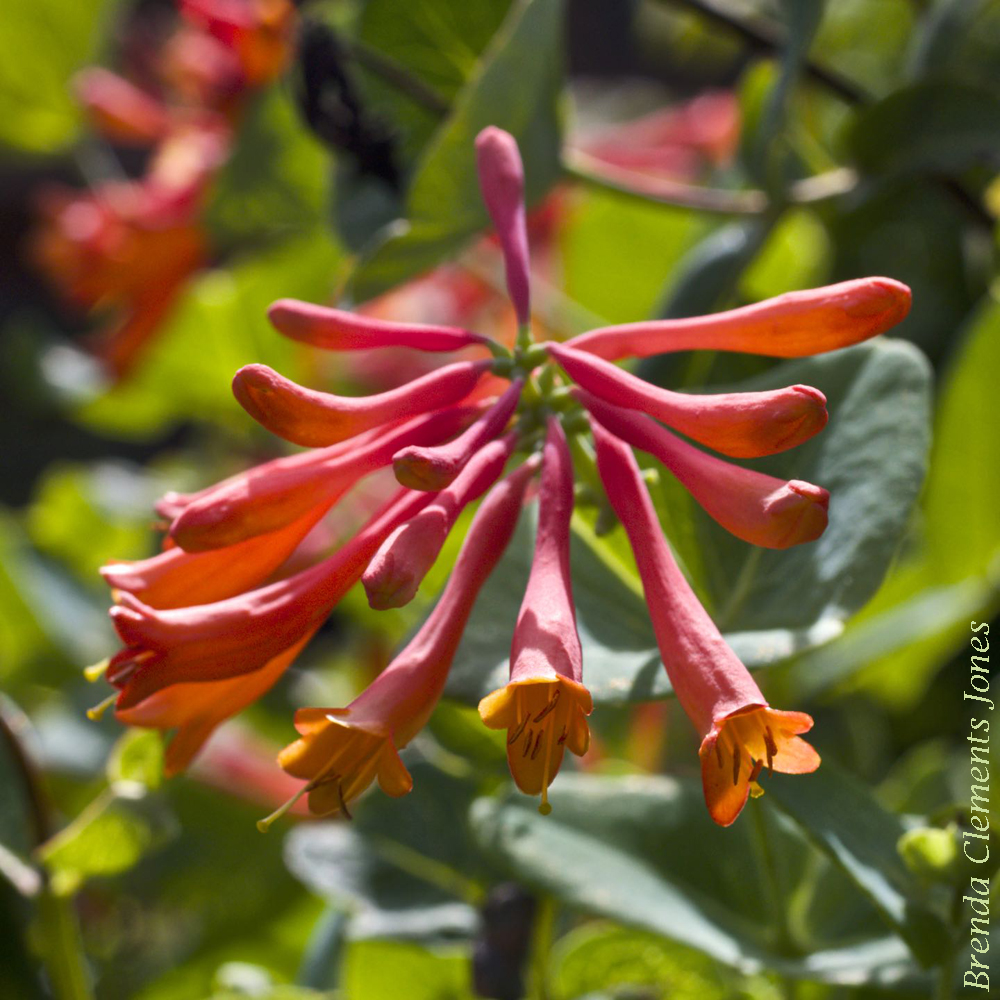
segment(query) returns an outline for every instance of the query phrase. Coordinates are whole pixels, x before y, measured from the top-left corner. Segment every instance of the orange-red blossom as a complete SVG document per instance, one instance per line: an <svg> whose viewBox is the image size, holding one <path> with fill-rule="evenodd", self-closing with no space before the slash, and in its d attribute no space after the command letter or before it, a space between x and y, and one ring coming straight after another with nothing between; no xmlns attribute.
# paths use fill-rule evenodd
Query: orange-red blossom
<svg viewBox="0 0 1000 1000"><path fill-rule="evenodd" d="M109 662L108 679L119 688L117 715L133 724L180 728L169 753L170 769L182 768L216 725L274 683L348 588L363 577L372 607L398 606L412 598L463 508L492 487L509 463L518 466L486 494L438 605L413 639L377 679L345 709L303 709L295 719L301 737L281 754L281 766L304 782L312 812L343 811L376 777L390 795L409 791L411 779L397 753L424 724L438 699L477 593L507 544L529 480L541 466L538 526L532 567L512 638L509 682L479 703L485 725L507 731L507 756L515 783L548 810L548 789L568 749L579 756L588 747L591 697L583 682L583 651L577 631L569 559L575 476L566 434L586 435L588 411L601 481L632 543L661 653L679 700L698 730L705 795L713 819L726 826L736 818L765 768L801 774L819 765L817 754L799 737L813 725L807 714L773 710L695 597L670 553L630 447L641 448L659 459L723 527L750 543L778 549L815 540L825 529L829 496L821 486L767 476L703 452L668 427L728 456L745 457L779 453L821 432L827 417L823 393L799 384L770 392L693 395L669 392L626 373L607 360L700 346L790 357L844 347L883 331L906 315L910 291L890 278L863 279L785 296L717 316L636 324L590 332L563 345L532 343L522 167L514 139L499 129L486 129L476 147L486 205L498 231L520 330L514 351L489 342L492 359L458 361L374 397L348 398L310 390L256 364L240 370L233 385L238 399L265 427L312 450L271 462L189 496L169 495L157 509L171 522L168 548L149 560L104 569L120 600L112 614L125 647ZM271 319L286 335L321 348L350 351L402 346L433 353L487 342L462 328L392 322L284 299L271 308ZM285 563L328 510L360 479L390 465L404 489L338 552L296 574Z"/></svg>

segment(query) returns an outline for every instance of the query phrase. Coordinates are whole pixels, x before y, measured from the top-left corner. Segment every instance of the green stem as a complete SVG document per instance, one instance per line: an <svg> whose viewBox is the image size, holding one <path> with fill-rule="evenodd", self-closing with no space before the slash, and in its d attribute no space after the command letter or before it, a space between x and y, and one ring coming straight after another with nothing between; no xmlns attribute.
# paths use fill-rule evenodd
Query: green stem
<svg viewBox="0 0 1000 1000"><path fill-rule="evenodd" d="M768 837L764 808L760 803L753 808L755 841L761 860L777 933L779 947L782 952L793 954L797 951L784 903L784 896L775 860Z"/></svg>
<svg viewBox="0 0 1000 1000"><path fill-rule="evenodd" d="M47 885L37 898L37 925L40 954L48 975L53 993L58 1000L93 1000L94 995L91 988L77 918L73 908L72 898L56 896Z"/></svg>
<svg viewBox="0 0 1000 1000"><path fill-rule="evenodd" d="M46 871L43 867L38 870L42 885L34 900L36 911L36 935L38 951L56 1000L93 1000L86 960L72 899L58 896L52 892ZM53 832L52 809L40 772L24 747L23 736L29 725L27 718L10 700L0 696L0 734L21 776L31 813L33 845L37 849L49 839Z"/></svg>
<svg viewBox="0 0 1000 1000"><path fill-rule="evenodd" d="M557 909L555 900L547 895L539 898L533 929L531 955L531 982L529 992L530 1000L549 1000L548 979L549 962L554 939Z"/></svg>

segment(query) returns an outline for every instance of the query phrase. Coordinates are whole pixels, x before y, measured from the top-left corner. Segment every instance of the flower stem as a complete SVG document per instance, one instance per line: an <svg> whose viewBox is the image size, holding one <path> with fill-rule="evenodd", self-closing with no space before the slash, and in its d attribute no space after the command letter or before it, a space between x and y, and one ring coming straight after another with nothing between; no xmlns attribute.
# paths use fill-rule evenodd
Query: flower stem
<svg viewBox="0 0 1000 1000"><path fill-rule="evenodd" d="M529 993L530 1000L548 1000L549 995L548 982L548 969L554 937L557 909L555 900L549 896L542 896L538 900L533 930L531 952L531 983Z"/></svg>

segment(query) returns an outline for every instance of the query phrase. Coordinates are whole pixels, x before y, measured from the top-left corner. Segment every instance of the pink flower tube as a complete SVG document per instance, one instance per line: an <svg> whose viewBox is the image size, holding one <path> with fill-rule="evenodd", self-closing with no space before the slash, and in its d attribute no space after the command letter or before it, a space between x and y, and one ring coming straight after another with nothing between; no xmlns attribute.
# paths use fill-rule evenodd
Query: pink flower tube
<svg viewBox="0 0 1000 1000"><path fill-rule="evenodd" d="M654 386L601 359L551 342L546 345L548 351L580 386L609 403L647 413L706 446L732 457L749 458L777 453L801 444L823 429L828 419L825 396L815 388L799 385L771 391L697 395L674 392Z"/></svg>
<svg viewBox="0 0 1000 1000"><path fill-rule="evenodd" d="M457 327L391 321L291 299L281 299L272 304L268 311L268 317L277 330L289 338L320 348L337 351L348 351L387 347L406 347L429 352L446 352L487 343L488 337Z"/></svg>
<svg viewBox="0 0 1000 1000"><path fill-rule="evenodd" d="M397 453L392 459L396 480L412 489L435 491L443 490L456 478L477 450L504 430L517 406L524 383L523 378L515 379L490 409L454 440L445 444L431 447L411 445Z"/></svg>
<svg viewBox="0 0 1000 1000"><path fill-rule="evenodd" d="M763 768L791 774L809 773L819 767L820 757L799 735L812 729L813 721L806 713L772 710L745 666L730 649L680 571L665 540L640 472L630 448L594 421L593 426L599 472L611 504L627 532L636 559L660 652L678 700L701 737L700 754L704 793L711 817L724 827L736 820L750 794L761 794L758 779Z"/></svg>
<svg viewBox="0 0 1000 1000"><path fill-rule="evenodd" d="M869 277L809 290L790 292L762 302L712 315L680 319L644 321L594 330L567 341L569 346L611 360L633 357L647 357L665 352L702 349L731 351L787 358L808 356L855 344L888 330L906 317L912 300L909 287L891 278Z"/></svg>
<svg viewBox="0 0 1000 1000"><path fill-rule="evenodd" d="M406 605L414 597L423 579L437 558L456 520L466 505L481 496L499 477L516 443L516 435L510 434L503 439L491 442L477 452L454 482L436 495L414 518L401 525L387 538L373 558L362 578L370 606L379 610Z"/></svg>
<svg viewBox="0 0 1000 1000"><path fill-rule="evenodd" d="M264 365L248 365L239 370L233 380L234 395L247 412L266 429L295 444L319 447L331 445L388 422L421 414L457 403L469 394L492 365L492 360L459 362L443 367L393 390L367 397L342 397L305 388L285 378Z"/></svg>
<svg viewBox="0 0 1000 1000"><path fill-rule="evenodd" d="M729 463L699 451L642 414L617 408L577 389L575 393L600 424L618 438L656 457L673 473L711 517L734 535L754 545L775 549L782 549L816 540L827 527L829 498L828 490L803 481L787 481Z"/></svg>
<svg viewBox="0 0 1000 1000"><path fill-rule="evenodd" d="M159 690L178 683L221 680L252 673L313 632L356 581L385 537L399 524L409 519L430 500L430 495L401 491L348 543L331 556L307 570L264 587L210 604L166 610L154 610L126 593L110 613L124 647L110 662L106 679L123 689L116 704L119 710L131 708Z"/></svg>
<svg viewBox="0 0 1000 1000"><path fill-rule="evenodd" d="M482 586L503 554L516 525L527 485L537 468L537 460L531 459L492 489L476 514L450 578L434 610L411 641L361 695L345 709L300 709L294 722L302 737L280 753L279 764L289 773L306 781L310 811L320 815L341 811L348 815L348 805L377 778L384 792L397 796L409 792L413 782L397 753L424 727L439 699L471 610ZM279 810L265 825L286 810Z"/></svg>
<svg viewBox="0 0 1000 1000"><path fill-rule="evenodd" d="M508 730L507 747L508 764L517 786L527 794L542 794L541 813L550 812L546 790L560 768L566 747L579 756L585 753L590 742L586 717L592 711L592 698L582 682L582 653L576 625L569 564L570 524L573 507L573 469L567 442L559 420L552 415L548 421L539 498L539 518L534 559L513 636L508 685L483 698L478 710L488 728Z"/></svg>
<svg viewBox="0 0 1000 1000"><path fill-rule="evenodd" d="M469 407L432 413L396 426L353 451L337 449L329 453L316 452L307 463L302 455L279 460L232 478L187 503L171 526L170 533L176 543L190 553L233 545L246 539L277 530L323 503L328 508L361 478L390 463L393 455L402 447L411 443L436 443L458 431L474 412Z"/></svg>
<svg viewBox="0 0 1000 1000"><path fill-rule="evenodd" d="M530 319L529 256L524 197L524 177L523 166L516 141L510 134L491 125L479 133L475 141L477 169L484 201L497 232L504 258L508 291L516 313L518 324L523 327Z"/></svg>

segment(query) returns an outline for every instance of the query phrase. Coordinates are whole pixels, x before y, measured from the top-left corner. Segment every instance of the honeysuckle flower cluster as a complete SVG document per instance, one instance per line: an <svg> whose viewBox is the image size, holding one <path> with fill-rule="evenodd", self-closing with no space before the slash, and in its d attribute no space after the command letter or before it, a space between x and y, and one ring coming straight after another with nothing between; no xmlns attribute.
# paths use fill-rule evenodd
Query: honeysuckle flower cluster
<svg viewBox="0 0 1000 1000"><path fill-rule="evenodd" d="M533 340L522 163L513 137L489 127L475 141L482 193L502 249L518 333L512 350L464 328L395 322L283 299L269 313L282 334L326 350L351 351L403 346L428 353L477 348L481 356L453 362L381 394L346 398L298 386L263 365L247 365L234 378L235 397L263 427L309 450L259 466L192 495L167 495L157 509L170 526L166 549L148 560L103 568L118 600L111 613L123 647L104 665L119 719L130 724L178 730L166 754L168 771L183 769L217 725L272 686L346 592L360 579L374 608L398 607L412 599L464 507L482 497L445 589L425 622L401 652L348 707L302 708L294 721L300 736L278 758L316 814L343 813L375 779L390 796L407 793L413 782L398 753L426 723L440 697L477 593L501 557L527 498L537 494L538 522L533 562L512 637L509 683L483 699L478 709L486 726L504 731L513 780L548 812L547 792L567 752L586 753L592 707L573 600L569 542L576 480L599 481L631 542L662 658L678 699L699 734L704 791L710 815L723 826L734 821L766 769L802 774L818 767L819 756L801 737L813 724L805 713L773 709L698 601L672 557L632 449L655 455L719 524L751 544L779 549L816 540L826 526L828 493L816 484L776 479L704 451L678 434L726 457L751 458L791 449L821 431L827 419L824 394L806 385L764 392L691 395L651 386L612 362L697 347L794 358L853 344L887 330L908 312L910 290L889 278L869 278L783 296L729 312L691 319L659 320L594 330L560 344ZM347 543L306 569L285 573L281 568L320 519L363 477L391 465L400 488Z"/></svg>
<svg viewBox="0 0 1000 1000"><path fill-rule="evenodd" d="M209 185L230 154L234 131L250 93L280 74L291 53L295 13L289 0L178 0L178 23L153 52L133 52L134 71L143 77L141 84L99 66L85 70L76 77L76 92L97 130L114 144L152 149L145 173L137 180L108 180L82 192L62 187L49 187L38 196L39 221L29 249L35 263L67 302L89 314L110 317L88 345L113 379L125 375L168 314L188 281L208 260L209 244L199 220Z"/></svg>

